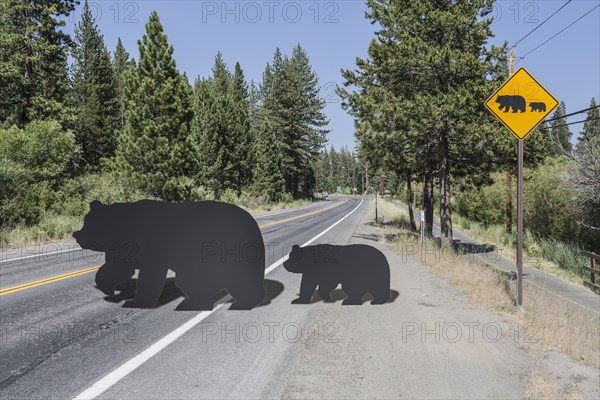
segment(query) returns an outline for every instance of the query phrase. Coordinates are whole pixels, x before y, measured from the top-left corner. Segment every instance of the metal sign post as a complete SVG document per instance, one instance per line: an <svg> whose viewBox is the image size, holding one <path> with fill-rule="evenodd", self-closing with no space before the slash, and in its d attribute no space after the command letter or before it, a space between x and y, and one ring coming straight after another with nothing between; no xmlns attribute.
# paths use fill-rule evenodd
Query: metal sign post
<svg viewBox="0 0 600 400"><path fill-rule="evenodd" d="M524 165L524 140L518 140L518 172L517 195L517 239L516 250L517 284L517 306L522 309L523 303L523 223L523 193L524 187L523 183Z"/></svg>
<svg viewBox="0 0 600 400"><path fill-rule="evenodd" d="M517 232L516 255L517 282L516 295L516 301L518 309L522 309L523 305L523 285L522 281L523 275L523 184L524 162L524 144L523 139L518 139L517 162L518 178L517 187ZM509 78L514 75L514 62L515 56L514 49L511 49L509 63Z"/></svg>
<svg viewBox="0 0 600 400"><path fill-rule="evenodd" d="M558 100L551 95L529 72L521 67L515 74L514 69L515 50L511 48L509 63L509 79L487 99L485 103L486 108L518 139L517 158L517 233L516 256L517 289L516 302L518 307L522 309L523 303L523 196L524 186L523 182L524 166L524 140L558 105Z"/></svg>
<svg viewBox="0 0 600 400"><path fill-rule="evenodd" d="M421 245L425 244L424 243L425 222L425 213L426 212L422 211L420 213L420 233Z"/></svg>

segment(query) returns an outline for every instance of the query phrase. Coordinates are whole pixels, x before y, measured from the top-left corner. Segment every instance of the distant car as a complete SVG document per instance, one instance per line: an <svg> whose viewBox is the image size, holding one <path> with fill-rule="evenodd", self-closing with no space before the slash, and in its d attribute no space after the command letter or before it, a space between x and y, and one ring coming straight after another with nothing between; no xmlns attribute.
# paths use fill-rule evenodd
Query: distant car
<svg viewBox="0 0 600 400"><path fill-rule="evenodd" d="M328 199L329 195L328 192L324 192L322 193L323 199Z"/></svg>

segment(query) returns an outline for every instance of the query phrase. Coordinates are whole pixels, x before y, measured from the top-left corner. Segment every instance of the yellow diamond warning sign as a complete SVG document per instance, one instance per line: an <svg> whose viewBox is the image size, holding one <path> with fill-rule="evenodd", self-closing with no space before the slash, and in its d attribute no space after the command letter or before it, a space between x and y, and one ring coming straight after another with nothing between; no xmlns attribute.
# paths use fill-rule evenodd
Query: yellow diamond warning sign
<svg viewBox="0 0 600 400"><path fill-rule="evenodd" d="M525 68L521 67L485 102L485 105L493 115L497 118L521 141L546 118L557 106L558 102Z"/></svg>

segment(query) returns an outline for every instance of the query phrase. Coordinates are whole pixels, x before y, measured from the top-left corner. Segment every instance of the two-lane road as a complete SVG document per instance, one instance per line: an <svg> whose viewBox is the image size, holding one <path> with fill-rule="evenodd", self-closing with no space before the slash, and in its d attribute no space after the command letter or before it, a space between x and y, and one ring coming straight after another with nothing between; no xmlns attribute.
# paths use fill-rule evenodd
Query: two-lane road
<svg viewBox="0 0 600 400"><path fill-rule="evenodd" d="M112 298L106 298L94 285L94 269L103 262L103 255L76 249L52 248L47 251L48 256L40 257L30 254L23 256L3 256L0 265L0 314L1 318L0 359L0 398L73 398L84 391L193 319L198 317L199 312L178 312L174 310L182 298L174 283L174 275L170 274L158 307L150 310L121 307L124 301L133 296L134 289L131 284ZM332 201L316 203L302 208L262 214L255 216L263 234L266 247L268 273L273 270L276 262L286 255L293 244L303 244L328 231L320 240L343 242L348 239L367 207L360 198L337 198ZM273 307L269 304L285 290L295 296L298 287L285 287L285 279L274 279L268 274L266 278L267 299L259 309ZM252 318L252 312L231 312L224 305L207 318L214 322L225 318L229 324ZM215 360L214 371L218 371L218 361ZM328 230L343 218L341 223Z"/></svg>

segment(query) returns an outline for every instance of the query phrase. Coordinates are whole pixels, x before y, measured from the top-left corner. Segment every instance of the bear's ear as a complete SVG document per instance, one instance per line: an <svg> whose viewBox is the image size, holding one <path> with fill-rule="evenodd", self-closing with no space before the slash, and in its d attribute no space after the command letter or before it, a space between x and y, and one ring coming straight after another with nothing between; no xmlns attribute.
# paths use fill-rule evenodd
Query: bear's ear
<svg viewBox="0 0 600 400"><path fill-rule="evenodd" d="M93 210L98 208L102 206L103 205L100 201L96 200L95 200L90 203L90 210Z"/></svg>
<svg viewBox="0 0 600 400"><path fill-rule="evenodd" d="M296 245L293 245L292 250L292 252L296 252L300 251L300 246L298 244L294 244Z"/></svg>

